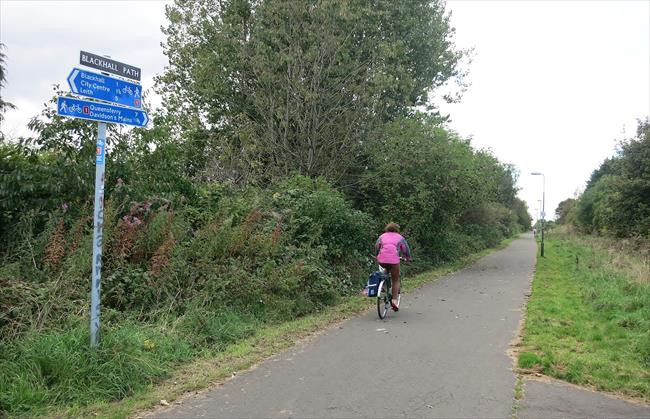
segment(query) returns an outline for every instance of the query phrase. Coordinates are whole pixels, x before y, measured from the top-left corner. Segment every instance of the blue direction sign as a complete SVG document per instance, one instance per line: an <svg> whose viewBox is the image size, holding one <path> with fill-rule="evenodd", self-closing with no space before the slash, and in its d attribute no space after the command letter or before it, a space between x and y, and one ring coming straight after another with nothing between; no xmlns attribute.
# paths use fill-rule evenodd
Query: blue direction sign
<svg viewBox="0 0 650 419"><path fill-rule="evenodd" d="M141 110L84 100L67 97L58 97L57 106L57 114L62 116L86 119L102 122L115 123L135 126L140 127L145 127L149 120L147 113Z"/></svg>
<svg viewBox="0 0 650 419"><path fill-rule="evenodd" d="M71 90L73 93L92 98L137 108L141 108L141 86L137 84L96 73L76 68L73 68L67 80Z"/></svg>

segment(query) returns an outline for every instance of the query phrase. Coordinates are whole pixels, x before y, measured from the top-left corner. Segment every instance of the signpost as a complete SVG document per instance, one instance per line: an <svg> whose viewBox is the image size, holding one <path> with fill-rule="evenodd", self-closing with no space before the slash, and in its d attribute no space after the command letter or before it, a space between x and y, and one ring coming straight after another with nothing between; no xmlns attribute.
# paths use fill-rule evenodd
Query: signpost
<svg viewBox="0 0 650 419"><path fill-rule="evenodd" d="M107 122L145 128L149 120L147 113L141 110L141 86L137 83L80 69L74 67L67 79L71 91L76 94L101 101L80 99L72 97L57 97L57 114L61 116L98 121L98 132L96 146L96 165L92 270L90 329L90 347L97 347L99 340L100 310L100 290L102 261L105 163ZM140 69L108 58L82 51L80 51L80 64L136 81L141 79Z"/></svg>
<svg viewBox="0 0 650 419"><path fill-rule="evenodd" d="M74 68L69 75L67 80L72 92L90 98L113 102L118 104L137 108L141 108L141 86L137 84L85 70Z"/></svg>

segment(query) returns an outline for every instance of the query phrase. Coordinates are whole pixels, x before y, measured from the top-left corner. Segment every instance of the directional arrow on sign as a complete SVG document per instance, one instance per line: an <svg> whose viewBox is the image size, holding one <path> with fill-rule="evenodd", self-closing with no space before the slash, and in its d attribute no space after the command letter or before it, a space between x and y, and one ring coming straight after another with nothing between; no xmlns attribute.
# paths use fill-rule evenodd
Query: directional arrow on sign
<svg viewBox="0 0 650 419"><path fill-rule="evenodd" d="M81 70L74 68L73 69L69 76L67 80L70 87L73 93L77 93L78 95L78 90L76 84L76 78Z"/></svg>
<svg viewBox="0 0 650 419"><path fill-rule="evenodd" d="M90 71L74 68L67 79L69 85L72 92L79 95L123 105L137 108L141 108L142 104L141 101L142 89L140 85L123 80Z"/></svg>

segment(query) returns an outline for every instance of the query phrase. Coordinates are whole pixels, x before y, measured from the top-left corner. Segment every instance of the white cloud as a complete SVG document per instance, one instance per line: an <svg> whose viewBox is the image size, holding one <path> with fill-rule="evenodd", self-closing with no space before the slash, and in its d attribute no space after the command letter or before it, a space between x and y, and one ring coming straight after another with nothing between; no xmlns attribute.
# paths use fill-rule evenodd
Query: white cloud
<svg viewBox="0 0 650 419"><path fill-rule="evenodd" d="M470 68L469 79L472 85L459 104L441 105L441 109L452 116L451 127L465 135L473 135L475 146L491 148L502 161L514 163L521 170L520 195L527 202L533 215L542 194L542 179L528 174L533 171L544 172L546 177L546 215L552 217L559 202L573 196L605 158L613 154L616 140L623 138L623 128L630 134L636 129L636 119L650 115L650 2L563 1L450 1L447 6L452 12L452 23L457 29L457 43L461 48L475 47L477 56Z"/></svg>

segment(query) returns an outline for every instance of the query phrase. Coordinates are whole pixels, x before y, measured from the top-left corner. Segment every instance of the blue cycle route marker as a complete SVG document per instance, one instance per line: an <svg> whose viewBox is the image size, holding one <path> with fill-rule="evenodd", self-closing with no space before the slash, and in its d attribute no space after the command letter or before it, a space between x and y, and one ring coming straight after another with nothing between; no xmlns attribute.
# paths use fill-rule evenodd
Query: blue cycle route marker
<svg viewBox="0 0 650 419"><path fill-rule="evenodd" d="M61 116L71 117L92 120L102 122L123 124L140 127L145 127L149 120L147 113L141 110L107 104L91 101L77 99L69 97L58 97L57 104L57 114Z"/></svg>
<svg viewBox="0 0 650 419"><path fill-rule="evenodd" d="M115 103L131 107L141 108L142 91L140 85L101 74L75 68L74 67L67 79L70 88L73 93L92 98Z"/></svg>

